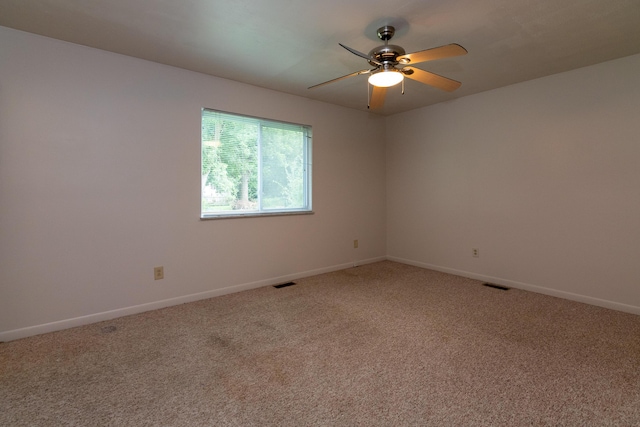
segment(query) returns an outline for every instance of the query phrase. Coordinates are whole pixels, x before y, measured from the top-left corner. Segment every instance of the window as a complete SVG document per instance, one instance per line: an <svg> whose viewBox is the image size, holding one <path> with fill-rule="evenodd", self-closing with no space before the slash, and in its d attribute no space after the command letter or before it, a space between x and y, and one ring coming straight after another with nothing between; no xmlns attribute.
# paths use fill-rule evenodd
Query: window
<svg viewBox="0 0 640 427"><path fill-rule="evenodd" d="M201 218L211 218L282 214L311 212L311 127L202 109L201 160Z"/></svg>

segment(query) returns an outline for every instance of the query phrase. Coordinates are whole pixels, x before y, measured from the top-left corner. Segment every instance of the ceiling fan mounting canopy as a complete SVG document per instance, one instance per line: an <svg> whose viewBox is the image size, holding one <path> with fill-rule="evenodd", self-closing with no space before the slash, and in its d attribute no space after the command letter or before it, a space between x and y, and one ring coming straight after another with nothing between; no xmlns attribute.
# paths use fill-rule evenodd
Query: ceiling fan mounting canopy
<svg viewBox="0 0 640 427"><path fill-rule="evenodd" d="M363 74L371 74L368 81L374 86L369 107L373 109L382 107L387 88L401 82L405 76L413 80L450 92L459 88L462 83L409 65L434 60L463 55L467 53L466 49L457 44L451 44L407 54L401 46L388 44L395 33L395 27L388 25L381 27L377 30L377 37L386 44L374 48L367 54L361 52L340 43L339 45L352 53L365 59L373 68L359 71L312 86L308 89L314 88L338 81L346 78Z"/></svg>
<svg viewBox="0 0 640 427"><path fill-rule="evenodd" d="M377 31L377 35L381 40L386 41L390 40L393 36L395 33L395 27L388 25L386 26L380 27Z"/></svg>

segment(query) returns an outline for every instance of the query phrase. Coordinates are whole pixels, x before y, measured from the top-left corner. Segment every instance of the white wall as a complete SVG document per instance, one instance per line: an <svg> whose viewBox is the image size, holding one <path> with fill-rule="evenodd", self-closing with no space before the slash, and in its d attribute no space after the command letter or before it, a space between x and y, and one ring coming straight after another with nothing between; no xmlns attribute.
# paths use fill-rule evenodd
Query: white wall
<svg viewBox="0 0 640 427"><path fill-rule="evenodd" d="M387 253L393 259L640 314L640 54L617 60L468 97L391 117L387 122ZM480 248L480 258L471 257L471 248Z"/></svg>
<svg viewBox="0 0 640 427"><path fill-rule="evenodd" d="M0 341L251 287L383 258L386 252L384 140L378 136L384 132L384 120L376 116L166 66L54 40L0 27ZM200 185L200 111L202 107L313 125L313 193L314 215L207 221L199 221ZM153 281L153 266L165 266L165 280ZM356 237L361 245L353 250Z"/></svg>
<svg viewBox="0 0 640 427"><path fill-rule="evenodd" d="M640 120L640 56L634 56L449 102L387 118L380 117L0 27L0 341L261 285L383 258L387 253L391 259L634 312L640 314ZM314 215L211 221L199 221L199 147L201 106L312 125L314 133ZM166 279L153 282L152 268L163 264ZM471 258L473 247L480 249L480 258ZM351 247L355 237L361 242L358 251ZM386 161L382 132L387 131Z"/></svg>

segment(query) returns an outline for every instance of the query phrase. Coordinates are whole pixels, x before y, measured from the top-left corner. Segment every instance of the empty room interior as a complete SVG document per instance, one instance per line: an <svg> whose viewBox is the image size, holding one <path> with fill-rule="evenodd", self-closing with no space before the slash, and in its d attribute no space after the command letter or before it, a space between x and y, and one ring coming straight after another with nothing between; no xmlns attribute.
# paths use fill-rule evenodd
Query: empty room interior
<svg viewBox="0 0 640 427"><path fill-rule="evenodd" d="M6 0L0 3L0 363L0 421L11 425L371 425L640 425L640 17L640 5L632 1L415 1L235 2L196 0L189 2ZM229 144L205 141L205 116L210 112L269 121L305 131L300 208L269 210L262 180L270 169L259 161L257 185L231 177L227 163L217 182L204 175L204 155ZM396 74L403 82L389 87L375 86L369 77ZM223 200L222 185L239 200L212 208L204 198ZM100 388L96 379L107 371L119 385ZM176 379L185 368L207 371L188 381ZM139 399L117 400L132 383ZM144 357L123 356L156 344ZM154 339L139 330L145 325L155 326ZM197 327L206 339L185 338ZM407 370L388 372L394 360ZM70 389L83 390L74 402ZM413 55L431 49L434 57ZM472 344L476 336L490 341Z"/></svg>

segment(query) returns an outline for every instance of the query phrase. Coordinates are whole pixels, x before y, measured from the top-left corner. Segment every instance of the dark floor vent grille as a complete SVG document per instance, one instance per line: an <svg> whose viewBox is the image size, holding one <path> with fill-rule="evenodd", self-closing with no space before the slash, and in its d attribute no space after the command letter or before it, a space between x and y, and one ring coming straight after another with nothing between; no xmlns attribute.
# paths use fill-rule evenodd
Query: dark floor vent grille
<svg viewBox="0 0 640 427"><path fill-rule="evenodd" d="M488 283L484 283L483 286L484 286L501 290L506 291L510 289L510 288L499 285Z"/></svg>
<svg viewBox="0 0 640 427"><path fill-rule="evenodd" d="M285 283L276 285L273 285L273 287L278 289L294 285L297 284L294 282L289 282Z"/></svg>

